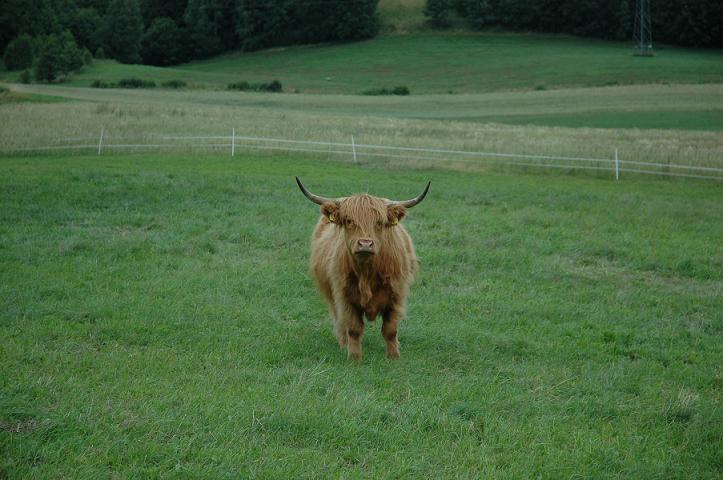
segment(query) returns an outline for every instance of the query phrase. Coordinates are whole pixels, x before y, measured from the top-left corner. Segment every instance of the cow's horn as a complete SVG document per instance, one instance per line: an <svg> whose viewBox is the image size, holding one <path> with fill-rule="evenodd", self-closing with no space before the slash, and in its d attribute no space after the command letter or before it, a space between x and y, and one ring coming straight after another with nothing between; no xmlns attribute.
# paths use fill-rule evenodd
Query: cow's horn
<svg viewBox="0 0 723 480"><path fill-rule="evenodd" d="M400 205L406 207L404 208L409 208L413 207L421 202L425 197L428 191L431 184L431 181L427 183L426 187L422 193L413 199L404 201L392 201L388 202L388 205Z"/></svg>
<svg viewBox="0 0 723 480"><path fill-rule="evenodd" d="M328 202L333 202L336 200L328 198L319 196L312 193L306 188L298 177L295 177L297 183L302 192L308 199L317 204L321 205Z"/></svg>

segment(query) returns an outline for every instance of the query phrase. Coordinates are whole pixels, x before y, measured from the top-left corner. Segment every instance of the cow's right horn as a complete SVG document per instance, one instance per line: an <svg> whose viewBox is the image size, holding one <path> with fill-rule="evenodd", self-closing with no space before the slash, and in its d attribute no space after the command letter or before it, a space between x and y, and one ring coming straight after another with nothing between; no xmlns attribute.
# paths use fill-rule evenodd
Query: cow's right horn
<svg viewBox="0 0 723 480"><path fill-rule="evenodd" d="M328 198L319 196L312 193L306 188L298 177L295 177L297 183L302 192L308 199L317 204L322 205L322 204L335 201L335 199Z"/></svg>

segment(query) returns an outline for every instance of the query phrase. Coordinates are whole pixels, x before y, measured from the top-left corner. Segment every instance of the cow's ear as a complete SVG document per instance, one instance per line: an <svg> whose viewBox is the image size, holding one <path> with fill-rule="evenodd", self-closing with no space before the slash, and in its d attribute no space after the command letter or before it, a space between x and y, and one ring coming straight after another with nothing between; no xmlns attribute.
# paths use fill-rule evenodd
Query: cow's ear
<svg viewBox="0 0 723 480"><path fill-rule="evenodd" d="M321 205L321 212L331 223L336 223L338 219L338 213L339 207L338 203L334 202L326 202Z"/></svg>
<svg viewBox="0 0 723 480"><path fill-rule="evenodd" d="M388 221L390 225L396 225L403 219L406 214L406 207L399 205L389 205L387 208L388 217Z"/></svg>

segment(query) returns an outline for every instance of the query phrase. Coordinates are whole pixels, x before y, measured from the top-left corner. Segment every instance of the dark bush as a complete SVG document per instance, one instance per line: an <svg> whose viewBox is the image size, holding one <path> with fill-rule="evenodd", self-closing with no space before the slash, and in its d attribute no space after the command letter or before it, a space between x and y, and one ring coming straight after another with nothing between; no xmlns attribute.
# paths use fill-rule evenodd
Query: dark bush
<svg viewBox="0 0 723 480"><path fill-rule="evenodd" d="M252 89L250 83L245 81L241 81L241 82L232 83L228 84L227 88L231 90L234 90L247 91Z"/></svg>
<svg viewBox="0 0 723 480"><path fill-rule="evenodd" d="M91 83L91 87L94 88L109 88L109 84L101 80L96 79Z"/></svg>
<svg viewBox="0 0 723 480"><path fill-rule="evenodd" d="M385 88L377 88L375 89L369 89L362 92L362 95L374 96L381 95L388 95L389 91Z"/></svg>
<svg viewBox="0 0 723 480"><path fill-rule="evenodd" d="M382 88L370 89L362 92L363 95L376 96L393 95L406 96L410 94L409 88L405 86L398 86L391 89L389 88Z"/></svg>
<svg viewBox="0 0 723 480"><path fill-rule="evenodd" d="M24 84L30 84L31 82L32 77L30 71L27 69L21 73L20 77L20 82Z"/></svg>
<svg viewBox="0 0 723 480"><path fill-rule="evenodd" d="M176 79L167 81L161 83L161 86L165 88L175 88L173 89L183 88L187 86L186 82L182 80L179 80Z"/></svg>
<svg viewBox="0 0 723 480"><path fill-rule="evenodd" d="M261 91L271 92L275 93L279 93L283 90L281 82L277 80L273 80L272 82L258 84L258 90Z"/></svg>
<svg viewBox="0 0 723 480"><path fill-rule="evenodd" d="M127 79L122 79L116 84L120 88L152 88L156 87L156 83L152 80L146 80L134 78L125 78Z"/></svg>
<svg viewBox="0 0 723 480"><path fill-rule="evenodd" d="M234 83L228 84L227 88L231 90L248 91L259 91L266 92L279 93L283 91L283 88L281 82L277 80L272 80L274 81L263 83L255 83L253 84L246 81L242 81Z"/></svg>
<svg viewBox="0 0 723 480"><path fill-rule="evenodd" d="M98 47L100 48L96 49L94 56L97 59L105 59L106 57L104 49L102 47Z"/></svg>

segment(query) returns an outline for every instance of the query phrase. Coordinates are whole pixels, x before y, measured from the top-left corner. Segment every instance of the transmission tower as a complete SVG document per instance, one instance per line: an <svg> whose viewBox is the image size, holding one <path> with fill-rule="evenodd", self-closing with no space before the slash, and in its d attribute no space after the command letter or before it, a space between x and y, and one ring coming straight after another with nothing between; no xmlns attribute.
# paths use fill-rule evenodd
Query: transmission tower
<svg viewBox="0 0 723 480"><path fill-rule="evenodd" d="M636 0L634 28L634 49L636 55L645 56L653 56L653 50L650 10L650 0Z"/></svg>

